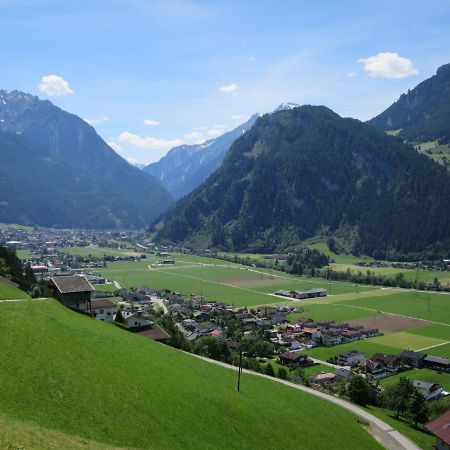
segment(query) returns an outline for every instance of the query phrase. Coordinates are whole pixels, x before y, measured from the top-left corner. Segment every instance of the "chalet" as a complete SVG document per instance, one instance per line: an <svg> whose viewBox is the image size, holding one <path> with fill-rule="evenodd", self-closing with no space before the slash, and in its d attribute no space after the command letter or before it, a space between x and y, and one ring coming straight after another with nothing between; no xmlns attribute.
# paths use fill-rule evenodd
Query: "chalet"
<svg viewBox="0 0 450 450"><path fill-rule="evenodd" d="M354 372L352 370L344 368L339 368L336 372L336 376L338 380L340 379L345 380L349 380L355 376Z"/></svg>
<svg viewBox="0 0 450 450"><path fill-rule="evenodd" d="M117 310L117 305L113 302L107 299L103 299L99 300L91 300L91 310L92 314L97 320L101 320L107 322L113 322L115 314Z"/></svg>
<svg viewBox="0 0 450 450"><path fill-rule="evenodd" d="M285 352L280 355L280 362L282 365L286 365L292 367L303 367L307 366L312 365L315 363L305 355L302 355L298 353L292 352Z"/></svg>
<svg viewBox="0 0 450 450"><path fill-rule="evenodd" d="M355 350L345 352L338 355L337 364L337 365L354 367L355 366L356 366L366 359L365 355L362 353Z"/></svg>
<svg viewBox="0 0 450 450"><path fill-rule="evenodd" d="M414 380L413 383L414 388L418 390L423 396L427 400L432 400L438 398L442 395L442 388L439 384L423 381L418 380Z"/></svg>
<svg viewBox="0 0 450 450"><path fill-rule="evenodd" d="M435 448L438 450L446 450L450 449L450 410L425 425L425 428L432 434L436 437Z"/></svg>
<svg viewBox="0 0 450 450"><path fill-rule="evenodd" d="M125 324L131 331L136 330L142 329L151 325L152 323L151 321L144 317L139 313L132 313L130 314L123 314L124 318L124 322Z"/></svg>
<svg viewBox="0 0 450 450"><path fill-rule="evenodd" d="M446 358L437 356L429 355L427 355L423 360L423 367L428 368L439 371L448 372L450 372L450 360Z"/></svg>
<svg viewBox="0 0 450 450"><path fill-rule="evenodd" d="M144 329L137 331L136 334L149 338L156 341L165 342L170 337L168 333L158 325L150 322L150 324Z"/></svg>
<svg viewBox="0 0 450 450"><path fill-rule="evenodd" d="M395 371L399 369L402 365L402 363L401 358L397 355L392 354L388 354L376 353L369 359L374 362L379 362L385 366L385 367L391 371Z"/></svg>
<svg viewBox="0 0 450 450"><path fill-rule="evenodd" d="M60 301L66 307L79 311L90 312L91 295L95 290L95 289L84 276L59 276L57 277L53 277L48 280L44 288L44 296L49 297L53 297Z"/></svg>
<svg viewBox="0 0 450 450"><path fill-rule="evenodd" d="M423 366L423 362L425 355L419 352L417 352L410 350L405 350L400 353L400 358L402 362L406 365L416 368L420 368Z"/></svg>
<svg viewBox="0 0 450 450"><path fill-rule="evenodd" d="M384 378L390 374L388 369L381 362L377 361L372 361L371 359L367 359L358 364L360 368L366 375L376 379Z"/></svg>

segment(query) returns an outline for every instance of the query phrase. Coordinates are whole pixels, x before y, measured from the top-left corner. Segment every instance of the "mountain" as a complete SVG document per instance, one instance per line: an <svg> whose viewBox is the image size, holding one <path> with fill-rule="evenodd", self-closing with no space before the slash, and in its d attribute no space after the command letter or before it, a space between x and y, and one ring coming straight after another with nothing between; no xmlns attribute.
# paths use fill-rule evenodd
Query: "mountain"
<svg viewBox="0 0 450 450"><path fill-rule="evenodd" d="M172 197L153 177L130 165L110 148L98 135L94 128L75 115L65 112L48 101L42 101L37 97L17 91L6 91L0 90L0 150L2 158L0 169L0 222L9 222L55 226L101 228L126 227L142 227L159 215L172 203Z"/></svg>
<svg viewBox="0 0 450 450"><path fill-rule="evenodd" d="M226 153L234 141L241 136L252 127L259 115L255 114L245 123L232 130L216 138L207 141L201 144L191 145L183 145L173 148L162 158L158 161L147 166L143 170L158 179L165 188L176 198L180 198L191 192L200 185L220 166Z"/></svg>
<svg viewBox="0 0 450 450"><path fill-rule="evenodd" d="M368 122L385 131L398 131L401 137L410 142L420 143L430 141L437 141L442 144L450 144L450 63L439 68L434 76L424 81L406 94L402 94L398 100L383 112Z"/></svg>
<svg viewBox="0 0 450 450"><path fill-rule="evenodd" d="M450 176L447 171L395 137L390 136L372 126L354 119L342 118L328 108L321 106L303 106L260 117L252 128L233 144L219 169L201 186L188 196L175 203L155 226L156 239L251 252L270 252L292 246L327 229L332 233L345 232L353 244L353 250L380 258L405 257L425 252L442 255L446 253L450 244L450 209L447 202L450 197Z"/></svg>

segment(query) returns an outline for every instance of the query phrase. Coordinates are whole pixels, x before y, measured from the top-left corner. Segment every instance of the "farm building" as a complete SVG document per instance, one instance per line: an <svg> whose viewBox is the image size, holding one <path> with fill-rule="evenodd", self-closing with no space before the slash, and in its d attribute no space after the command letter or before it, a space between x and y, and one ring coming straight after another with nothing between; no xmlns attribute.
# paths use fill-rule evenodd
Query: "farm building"
<svg viewBox="0 0 450 450"><path fill-rule="evenodd" d="M323 297L327 296L327 290L323 288L313 288L315 289L303 290L291 290L293 291L279 290L274 293L277 295L297 299L305 299Z"/></svg>
<svg viewBox="0 0 450 450"><path fill-rule="evenodd" d="M66 307L80 311L86 312L90 312L91 300L91 295L95 290L95 289L84 276L57 276L49 279L44 288L44 296L56 298L58 300Z"/></svg>
<svg viewBox="0 0 450 450"><path fill-rule="evenodd" d="M425 356L425 355L419 352L416 352L412 350L405 350L400 353L400 355L401 361L405 364L415 368L421 368L423 365L423 360Z"/></svg>
<svg viewBox="0 0 450 450"><path fill-rule="evenodd" d="M439 356L427 355L423 360L423 365L424 367L440 371L450 372L450 360L446 358L440 357Z"/></svg>
<svg viewBox="0 0 450 450"><path fill-rule="evenodd" d="M418 380L414 380L413 383L414 388L418 390L426 400L430 400L438 398L442 395L442 388L439 384Z"/></svg>
<svg viewBox="0 0 450 450"><path fill-rule="evenodd" d="M426 424L425 427L428 431L436 437L435 449L440 450L448 450L450 447L450 411L446 412L432 421Z"/></svg>
<svg viewBox="0 0 450 450"><path fill-rule="evenodd" d="M107 322L113 322L115 313L117 309L117 305L113 302L107 299L103 299L99 300L91 300L91 308L92 314L97 320L101 320Z"/></svg>

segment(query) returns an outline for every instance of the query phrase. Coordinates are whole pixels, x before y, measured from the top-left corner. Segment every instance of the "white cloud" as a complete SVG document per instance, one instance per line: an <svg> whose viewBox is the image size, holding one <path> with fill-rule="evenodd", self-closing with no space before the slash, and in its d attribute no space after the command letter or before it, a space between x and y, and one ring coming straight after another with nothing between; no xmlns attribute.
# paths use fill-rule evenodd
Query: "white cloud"
<svg viewBox="0 0 450 450"><path fill-rule="evenodd" d="M154 149L158 150L165 149L169 149L176 146L182 145L183 143L182 139L177 139L169 140L156 138L145 136L140 136L136 134L131 133L126 130L119 135L118 139L119 141L127 143L132 146L139 148L146 149Z"/></svg>
<svg viewBox="0 0 450 450"><path fill-rule="evenodd" d="M109 120L109 117L105 116L103 117L93 119L91 118L87 118L83 119L86 120L84 121L91 125L99 124Z"/></svg>
<svg viewBox="0 0 450 450"><path fill-rule="evenodd" d="M231 119L236 120L240 120L245 118L243 117L245 116L241 115L237 114L239 115L233 115L232 114Z"/></svg>
<svg viewBox="0 0 450 450"><path fill-rule="evenodd" d="M113 141L108 141L107 144L117 153L122 154L123 152L123 151L122 147L115 142Z"/></svg>
<svg viewBox="0 0 450 450"><path fill-rule="evenodd" d="M188 133L183 136L183 141L190 144L199 144L203 142L204 142L205 138L203 132L195 131L191 131L193 132Z"/></svg>
<svg viewBox="0 0 450 450"><path fill-rule="evenodd" d="M160 122L155 120L149 119L144 119L144 124L147 125L152 126L156 126L160 125Z"/></svg>
<svg viewBox="0 0 450 450"><path fill-rule="evenodd" d="M356 76L357 74L357 72L350 72L346 75L351 78Z"/></svg>
<svg viewBox="0 0 450 450"><path fill-rule="evenodd" d="M209 138L213 138L223 134L224 130L225 129L227 128L226 125L214 125L214 127L208 130L207 133L207 134Z"/></svg>
<svg viewBox="0 0 450 450"><path fill-rule="evenodd" d="M39 91L43 92L49 96L53 97L54 96L73 95L74 93L68 82L60 76L56 75L46 75L41 78L41 81L38 86Z"/></svg>
<svg viewBox="0 0 450 450"><path fill-rule="evenodd" d="M248 58L250 62L252 62L256 61L256 57L255 56L251 56Z"/></svg>
<svg viewBox="0 0 450 450"><path fill-rule="evenodd" d="M374 56L357 60L364 65L364 70L372 77L377 77L393 79L402 79L417 74L418 72L414 67L412 61L406 58L400 57L398 53L388 52L382 52Z"/></svg>
<svg viewBox="0 0 450 450"><path fill-rule="evenodd" d="M230 83L232 84L224 85L219 87L219 91L226 93L233 94L237 94L239 89L238 85L234 84L236 83Z"/></svg>

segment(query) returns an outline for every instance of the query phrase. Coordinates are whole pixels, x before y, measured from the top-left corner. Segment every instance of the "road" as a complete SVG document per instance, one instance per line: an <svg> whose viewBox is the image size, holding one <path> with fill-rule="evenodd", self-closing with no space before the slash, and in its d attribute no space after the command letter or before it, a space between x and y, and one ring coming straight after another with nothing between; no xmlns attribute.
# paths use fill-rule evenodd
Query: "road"
<svg viewBox="0 0 450 450"><path fill-rule="evenodd" d="M310 394L341 407L349 411L368 422L371 427L371 433L387 450L421 450L418 446L408 438L399 432L391 426L367 411L354 404L344 400L302 385L295 384L291 382L271 377L266 375L243 369L243 373L253 376L263 377L273 382L277 382L287 386ZM232 370L237 371L238 367L190 353L186 353L192 356L203 360ZM244 390L245 388L245 380L244 382Z"/></svg>
<svg viewBox="0 0 450 450"><path fill-rule="evenodd" d="M161 307L164 313L164 314L168 314L168 309L163 300L160 298L156 296L151 296L151 298L152 302L157 304L157 305Z"/></svg>

